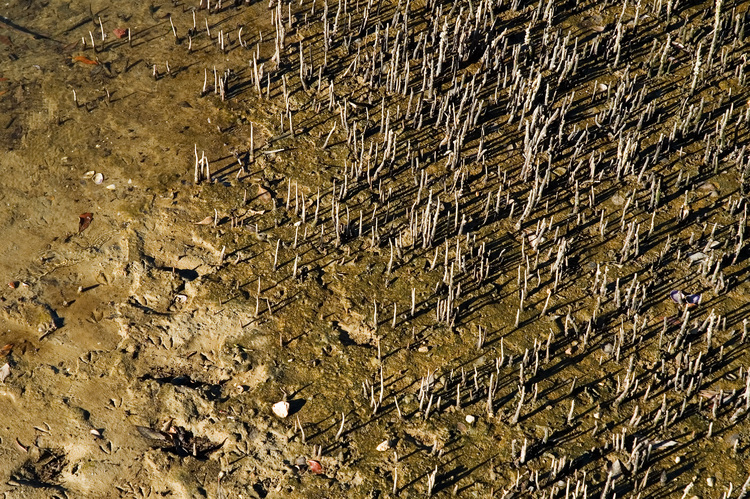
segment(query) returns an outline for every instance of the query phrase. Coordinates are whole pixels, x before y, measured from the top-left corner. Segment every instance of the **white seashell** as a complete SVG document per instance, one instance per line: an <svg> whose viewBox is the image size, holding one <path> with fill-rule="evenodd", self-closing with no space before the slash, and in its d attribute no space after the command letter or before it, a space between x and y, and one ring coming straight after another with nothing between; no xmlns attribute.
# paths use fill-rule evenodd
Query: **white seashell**
<svg viewBox="0 0 750 499"><path fill-rule="evenodd" d="M116 188L115 184L111 184L107 186L106 185L106 189L110 190L114 190Z"/></svg>
<svg viewBox="0 0 750 499"><path fill-rule="evenodd" d="M0 368L0 383L4 383L5 379L10 375L10 367L8 363L6 363L1 367Z"/></svg>
<svg viewBox="0 0 750 499"><path fill-rule="evenodd" d="M290 404L286 401L282 401L275 403L272 407L274 414L281 418L285 418L288 417Z"/></svg>
<svg viewBox="0 0 750 499"><path fill-rule="evenodd" d="M475 416L468 414L470 415L466 415L465 420L468 424L473 424L476 420Z"/></svg>
<svg viewBox="0 0 750 499"><path fill-rule="evenodd" d="M391 447L389 440L384 440L386 441L381 442L376 448L377 451L382 452L389 450Z"/></svg>
<svg viewBox="0 0 750 499"><path fill-rule="evenodd" d="M103 183L104 177L102 173L97 173L93 175L93 180L95 184L99 185Z"/></svg>
<svg viewBox="0 0 750 499"><path fill-rule="evenodd" d="M93 177L96 173L95 171L91 170L92 171L88 171L84 174L83 178L88 179Z"/></svg>

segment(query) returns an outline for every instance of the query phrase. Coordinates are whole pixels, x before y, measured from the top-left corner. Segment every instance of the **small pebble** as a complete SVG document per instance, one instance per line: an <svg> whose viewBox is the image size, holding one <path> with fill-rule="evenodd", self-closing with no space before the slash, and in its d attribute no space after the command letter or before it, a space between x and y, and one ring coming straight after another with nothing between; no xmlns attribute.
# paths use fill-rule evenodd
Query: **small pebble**
<svg viewBox="0 0 750 499"><path fill-rule="evenodd" d="M470 415L466 415L465 420L468 424L473 424L476 420L475 416L468 414Z"/></svg>

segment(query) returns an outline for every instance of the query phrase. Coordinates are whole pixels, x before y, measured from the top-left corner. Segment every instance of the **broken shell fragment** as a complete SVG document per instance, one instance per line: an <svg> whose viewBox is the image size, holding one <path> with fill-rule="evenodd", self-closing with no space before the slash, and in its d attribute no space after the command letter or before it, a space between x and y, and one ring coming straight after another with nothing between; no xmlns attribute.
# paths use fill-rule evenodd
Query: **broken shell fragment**
<svg viewBox="0 0 750 499"><path fill-rule="evenodd" d="M613 478L620 477L624 472L626 468L619 459L614 459L616 460L610 464L609 468L609 472Z"/></svg>
<svg viewBox="0 0 750 499"><path fill-rule="evenodd" d="M78 233L80 233L86 229L87 228L88 228L93 219L93 214L89 212L85 213L83 213L79 215L79 228Z"/></svg>
<svg viewBox="0 0 750 499"><path fill-rule="evenodd" d="M701 302L702 296L700 293L694 294L685 294L680 290L674 290L670 292L670 298L676 303L681 306L686 305L688 308L698 306Z"/></svg>
<svg viewBox="0 0 750 499"><path fill-rule="evenodd" d="M691 254L687 257L691 265L692 264L696 262L699 262L707 258L706 254L701 252L698 252Z"/></svg>
<svg viewBox="0 0 750 499"><path fill-rule="evenodd" d="M384 452L390 449L391 445L389 440L385 440L379 444L376 448L376 450L380 452Z"/></svg>
<svg viewBox="0 0 750 499"><path fill-rule="evenodd" d="M200 221L196 222L194 222L194 224L199 225L207 225L213 222L214 221L214 217L210 216L208 216L206 217Z"/></svg>
<svg viewBox="0 0 750 499"><path fill-rule="evenodd" d="M702 296L701 294L692 294L684 296L685 301L689 307L692 307L697 306L700 304Z"/></svg>
<svg viewBox="0 0 750 499"><path fill-rule="evenodd" d="M685 296L683 292L679 290L675 290L671 291L669 296L673 301L679 305L683 305L684 304Z"/></svg>
<svg viewBox="0 0 750 499"><path fill-rule="evenodd" d="M290 404L286 401L281 401L276 403L272 406L272 410L276 416L282 418L286 418L289 414L289 410Z"/></svg>

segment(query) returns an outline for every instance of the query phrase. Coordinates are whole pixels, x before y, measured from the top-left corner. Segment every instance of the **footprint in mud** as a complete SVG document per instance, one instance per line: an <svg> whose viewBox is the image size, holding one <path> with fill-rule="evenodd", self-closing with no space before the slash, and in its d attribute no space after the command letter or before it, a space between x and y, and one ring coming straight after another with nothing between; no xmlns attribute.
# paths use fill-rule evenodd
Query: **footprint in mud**
<svg viewBox="0 0 750 499"><path fill-rule="evenodd" d="M11 481L18 485L22 485L37 488L50 488L62 491L65 490L58 484L62 472L67 463L66 455L62 449L56 449L40 448L33 446L28 449L29 457L27 461L18 469L12 475Z"/></svg>
<svg viewBox="0 0 750 499"><path fill-rule="evenodd" d="M192 456L201 460L207 459L209 455L222 447L224 442L217 444L204 437L195 436L193 433L181 426L169 425L166 431L157 430L149 427L141 426L135 426L141 436L147 439L152 447L159 448L165 451L174 453L180 456Z"/></svg>

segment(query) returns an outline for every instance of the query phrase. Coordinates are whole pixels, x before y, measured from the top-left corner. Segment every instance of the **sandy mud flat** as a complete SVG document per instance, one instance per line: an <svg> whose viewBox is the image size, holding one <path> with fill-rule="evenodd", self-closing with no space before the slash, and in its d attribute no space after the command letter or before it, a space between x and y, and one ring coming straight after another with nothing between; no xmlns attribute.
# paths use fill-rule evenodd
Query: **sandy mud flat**
<svg viewBox="0 0 750 499"><path fill-rule="evenodd" d="M90 2L9 2L0 11L0 491L6 498L149 497L208 498L561 497L737 498L750 496L750 335L750 255L747 226L750 180L749 1L713 1L333 0Z"/></svg>

